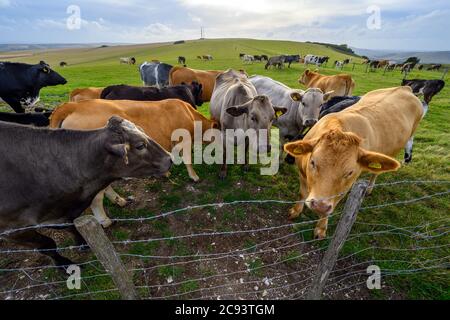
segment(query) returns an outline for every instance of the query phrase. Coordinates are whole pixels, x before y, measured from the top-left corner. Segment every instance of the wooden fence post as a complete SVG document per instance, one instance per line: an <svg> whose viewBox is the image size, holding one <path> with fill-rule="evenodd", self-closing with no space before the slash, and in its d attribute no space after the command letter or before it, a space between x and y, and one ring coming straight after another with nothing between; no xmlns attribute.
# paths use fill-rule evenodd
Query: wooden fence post
<svg viewBox="0 0 450 320"><path fill-rule="evenodd" d="M340 252L351 231L353 225L356 219L366 192L368 185L368 181L358 181L353 187L346 202L342 216L339 222L333 238L323 258L318 267L318 269L312 283L311 288L307 296L307 300L320 300L321 298L324 287L335 265Z"/></svg>
<svg viewBox="0 0 450 320"><path fill-rule="evenodd" d="M444 80L449 70L450 69L446 68L443 73L442 78L441 76L441 80Z"/></svg>
<svg viewBox="0 0 450 320"><path fill-rule="evenodd" d="M107 272L111 274L111 276L119 291L123 300L138 300L139 298L136 289L128 272L125 268L113 245L108 238L102 227L92 214L78 217L74 222L76 228L84 238Z"/></svg>

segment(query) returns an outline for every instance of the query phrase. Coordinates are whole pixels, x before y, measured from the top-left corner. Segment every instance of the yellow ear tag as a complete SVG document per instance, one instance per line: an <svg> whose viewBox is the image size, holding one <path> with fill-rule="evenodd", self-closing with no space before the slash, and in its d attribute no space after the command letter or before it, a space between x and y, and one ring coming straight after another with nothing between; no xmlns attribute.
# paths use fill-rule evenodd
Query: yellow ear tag
<svg viewBox="0 0 450 320"><path fill-rule="evenodd" d="M379 163L370 163L368 167L374 169L382 169L382 165Z"/></svg>
<svg viewBox="0 0 450 320"><path fill-rule="evenodd" d="M279 111L277 111L276 114L277 117L281 117L283 114L283 112Z"/></svg>
<svg viewBox="0 0 450 320"><path fill-rule="evenodd" d="M300 147L298 147L293 150L294 154L302 154L303 153L303 149Z"/></svg>
<svg viewBox="0 0 450 320"><path fill-rule="evenodd" d="M298 96L294 95L293 97L292 95L293 101L299 101L299 100Z"/></svg>

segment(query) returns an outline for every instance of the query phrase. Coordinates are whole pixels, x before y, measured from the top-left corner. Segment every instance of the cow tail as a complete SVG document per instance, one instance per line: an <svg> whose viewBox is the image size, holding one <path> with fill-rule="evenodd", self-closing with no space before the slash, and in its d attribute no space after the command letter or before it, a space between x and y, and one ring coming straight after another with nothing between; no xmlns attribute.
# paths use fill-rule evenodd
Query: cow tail
<svg viewBox="0 0 450 320"><path fill-rule="evenodd" d="M75 104L73 103L66 103L56 108L53 112L49 118L50 124L49 123L49 128L55 128L53 129L61 128L63 123L66 118L72 114L75 110Z"/></svg>
<svg viewBox="0 0 450 320"><path fill-rule="evenodd" d="M169 73L169 85L171 86L175 85L174 84L173 74L177 71L183 67L176 66L172 68Z"/></svg>

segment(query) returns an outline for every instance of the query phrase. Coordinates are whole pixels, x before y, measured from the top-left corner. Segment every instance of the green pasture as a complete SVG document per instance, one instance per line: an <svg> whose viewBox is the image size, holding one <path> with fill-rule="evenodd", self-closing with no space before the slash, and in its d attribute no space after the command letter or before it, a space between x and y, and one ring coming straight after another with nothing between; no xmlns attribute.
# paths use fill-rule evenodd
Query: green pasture
<svg viewBox="0 0 450 320"><path fill-rule="evenodd" d="M155 59L175 65L179 55L185 56L189 67L208 70L245 69L249 75L258 74L269 76L293 88L302 88L297 79L305 69L304 65L295 64L289 69L265 71L263 63L244 64L239 58L239 53L272 55L281 54L313 54L330 56L328 67L320 68L321 73L329 75L343 72L351 74L356 82L355 95L362 95L372 90L400 85L402 77L399 71L389 72L384 75L382 70L366 73L360 59L351 57L356 64L354 71L352 64L339 71L332 67L334 61L349 57L320 45L282 41L266 41L241 39L190 41L180 45L162 44L65 50L38 52L29 57L9 60L34 63L44 60L49 63L68 80L68 85L42 89L40 102L50 109L67 100L69 92L75 88L121 84L141 85L138 64ZM360 262L372 260L383 269L405 270L420 269L440 263L447 263L447 268L438 268L385 278L384 283L395 290L400 298L421 299L450 299L450 278L448 270L450 235L441 233L449 228L450 201L447 195L407 204L402 204L361 211L351 235L394 228L380 225L394 226L400 228L420 226L418 236L405 237L394 232L353 238L344 248L342 255L357 253L355 257ZM298 200L298 180L296 168L283 164L277 176L260 176L258 166L251 167L250 172L244 172L240 166L230 166L228 178L224 181L218 181L219 166L194 166L202 181L197 184L190 182L184 166L174 168L170 182L159 181L146 186L146 190L156 195L156 199L138 210L120 209L108 204L108 208L112 217L135 217L163 212L190 205L239 200L271 199ZM450 86L448 86L432 101L428 115L423 121L415 137L415 145L413 162L396 173L380 176L379 183L407 180L450 181ZM277 225L286 224L288 206L252 206L228 208L228 212L217 214L217 220L206 226L203 219L184 216L192 214L204 217L204 211L176 215L175 219L186 221L186 230L183 234L204 230L242 230L242 221L268 221ZM450 184L436 183L406 183L404 184L379 186L364 202L363 206L374 206L412 199L447 191ZM180 241L174 243L163 243L162 247L134 246L129 249L138 254L181 251L185 254L195 253L196 249ZM170 223L162 221L160 225L151 225L152 234L147 236L174 236L177 232ZM114 226L109 233L114 240L126 239L135 235L131 228ZM442 72L413 71L408 78L440 79ZM107 289L108 280L100 279L90 284L90 291ZM135 56L138 62L136 66L120 65L119 58L123 56ZM381 299L391 297L387 289L370 293L372 299ZM210 54L214 57L213 61L199 61L196 56ZM298 221L317 218L313 213L307 211ZM205 104L199 110L207 116L209 104ZM198 283L189 283L182 291L197 287ZM185 270L169 271L182 278ZM62 60L70 65L65 68L58 67ZM106 294L94 296L98 298L107 298L115 296ZM192 186L197 192L187 192L187 186ZM166 276L167 270L159 270L159 275ZM7 106L1 105L2 112L10 110ZM252 224L247 228L257 228L263 226ZM384 250L377 247L393 248L398 250ZM338 222L335 217L330 223ZM307 233L307 240L313 236ZM333 233L333 225L328 232ZM403 154L397 159L402 160Z"/></svg>

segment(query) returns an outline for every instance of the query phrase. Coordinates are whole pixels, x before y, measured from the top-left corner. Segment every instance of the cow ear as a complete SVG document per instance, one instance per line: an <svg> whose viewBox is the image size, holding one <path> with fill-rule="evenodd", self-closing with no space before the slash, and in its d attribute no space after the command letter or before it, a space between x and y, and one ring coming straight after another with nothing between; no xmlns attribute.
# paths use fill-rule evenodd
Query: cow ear
<svg viewBox="0 0 450 320"><path fill-rule="evenodd" d="M332 96L334 93L334 91L330 91L326 93L325 92L323 99L324 101L328 101Z"/></svg>
<svg viewBox="0 0 450 320"><path fill-rule="evenodd" d="M296 102L302 102L303 95L304 94L296 91L290 94L291 99Z"/></svg>
<svg viewBox="0 0 450 320"><path fill-rule="evenodd" d="M274 107L276 117L278 118L285 114L286 112L287 114L288 109L284 107L278 107L274 106L273 109Z"/></svg>
<svg viewBox="0 0 450 320"><path fill-rule="evenodd" d="M123 119L119 117L116 116L112 116L108 122L107 127L111 130L118 133L122 133L123 131L122 125L123 121Z"/></svg>
<svg viewBox="0 0 450 320"><path fill-rule="evenodd" d="M117 157L122 158L126 166L127 165L129 164L128 156L128 152L129 146L128 146L125 144L108 144L106 147L107 151L111 154Z"/></svg>
<svg viewBox="0 0 450 320"><path fill-rule="evenodd" d="M305 140L288 143L284 145L284 151L290 155L294 157L297 157L305 155L312 152L318 141L318 139L314 139L316 140Z"/></svg>
<svg viewBox="0 0 450 320"><path fill-rule="evenodd" d="M244 114L248 114L249 110L247 106L240 106L236 107L232 107L227 109L226 112L234 117L238 117Z"/></svg>
<svg viewBox="0 0 450 320"><path fill-rule="evenodd" d="M361 166L363 170L376 174L380 174L385 172L396 171L401 167L400 163L396 160L380 153L372 152L360 148L359 153L358 162Z"/></svg>

